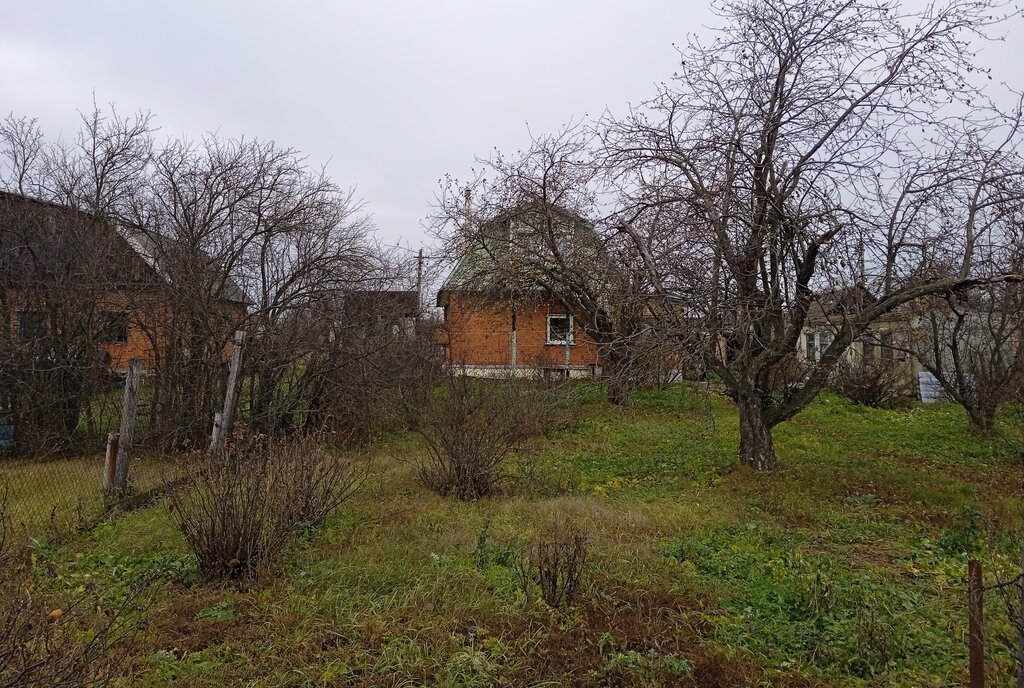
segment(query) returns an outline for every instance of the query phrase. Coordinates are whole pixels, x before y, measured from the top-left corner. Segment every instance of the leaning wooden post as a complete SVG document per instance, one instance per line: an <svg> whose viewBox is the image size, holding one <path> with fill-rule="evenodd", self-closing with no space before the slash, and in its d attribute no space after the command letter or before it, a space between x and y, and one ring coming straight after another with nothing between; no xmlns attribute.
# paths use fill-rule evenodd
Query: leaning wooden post
<svg viewBox="0 0 1024 688"><path fill-rule="evenodd" d="M984 688L984 629L983 606L983 581L981 564L978 560L972 559L968 561L968 594L969 616L969 688Z"/></svg>
<svg viewBox="0 0 1024 688"><path fill-rule="evenodd" d="M102 490L105 495L109 495L113 492L115 480L117 455L119 442L119 433L110 432L108 436L102 480Z"/></svg>
<svg viewBox="0 0 1024 688"><path fill-rule="evenodd" d="M138 400L138 394L141 376L141 359L130 359L126 377L119 436L116 449L116 463L112 488L112 492L119 495L123 495L127 487L130 457L133 446L133 440Z"/></svg>
<svg viewBox="0 0 1024 688"><path fill-rule="evenodd" d="M215 416L210 448L212 452L219 452L223 449L227 436L231 430L236 403L238 387L238 382L241 372L241 361L245 335L244 331L236 331L234 337L234 344L229 369L229 374L223 409L220 413Z"/></svg>

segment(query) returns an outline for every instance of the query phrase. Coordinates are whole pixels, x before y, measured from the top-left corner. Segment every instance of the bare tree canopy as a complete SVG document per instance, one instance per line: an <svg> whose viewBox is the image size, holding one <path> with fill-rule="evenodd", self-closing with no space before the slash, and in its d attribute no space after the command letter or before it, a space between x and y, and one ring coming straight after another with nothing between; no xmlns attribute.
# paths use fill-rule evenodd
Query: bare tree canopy
<svg viewBox="0 0 1024 688"><path fill-rule="evenodd" d="M894 2L849 1L818 3L745 0L715 5L723 26L707 44L694 39L680 50L681 67L653 98L620 117L608 115L591 127L571 128L560 136L535 139L534 147L510 160L500 156L488 162L487 206L516 200L508 188L527 188L532 200L587 215L631 288L624 290L605 281L592 300L610 313L621 303L643 303L643 320L679 343L681 359L699 358L721 381L740 410L741 462L761 471L776 467L771 430L812 402L851 343L893 310L921 298L1021 279L1002 258L1010 243L1005 220L1024 200L1024 163L1019 152L1021 107L1016 93L1010 110L1002 110L971 47L989 38L1016 10L1002 3L953 0L910 13ZM820 300L834 301L831 343L813 359L796 366L795 352L812 304ZM583 304L562 266L536 279L572 304ZM474 226L447 212L448 227ZM628 329L609 328L611 339L629 338ZM593 263L588 276L615 272ZM441 208L451 207L455 193L444 194Z"/></svg>
<svg viewBox="0 0 1024 688"><path fill-rule="evenodd" d="M419 312L407 262L373 241L373 224L352 191L343 190L295 150L254 139L155 140L152 117L144 113L128 117L96 108L82 117L82 130L70 143L45 139L34 120L10 117L0 124L0 343L0 409L13 413L21 442L63 448L104 435L98 423L112 415L95 406L109 401L125 356L141 356L148 372L145 393L145 439L167 447L204 445L224 395L231 343L237 330L247 332L242 383L246 423L256 431L279 432L326 427L365 437L369 403L409 372L399 361L413 364L421 358L411 323Z"/></svg>

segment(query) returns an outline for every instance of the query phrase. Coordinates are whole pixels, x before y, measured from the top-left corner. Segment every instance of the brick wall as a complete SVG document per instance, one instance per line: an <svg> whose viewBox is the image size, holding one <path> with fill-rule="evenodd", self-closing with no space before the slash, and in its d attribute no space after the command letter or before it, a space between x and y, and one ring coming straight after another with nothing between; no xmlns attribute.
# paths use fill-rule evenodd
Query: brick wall
<svg viewBox="0 0 1024 688"><path fill-rule="evenodd" d="M138 294L132 300L113 292L101 294L90 306L94 311L93 315L98 323L105 313L123 314L127 319L127 335L124 341L98 341L97 361L105 362L114 370L125 371L131 358L140 358L144 370L150 370L156 366L156 351L153 345L154 337L162 350L166 345L166 329L172 321L171 309L157 293ZM11 292L6 295L11 335L16 338L19 314L22 310L45 309L45 304L39 298L30 296L24 292ZM242 323L246 314L245 305L223 301L219 306L226 317L235 322ZM228 342L223 355L226 361L230 356L234 345Z"/></svg>
<svg viewBox="0 0 1024 688"><path fill-rule="evenodd" d="M446 324L449 331L448 358L452 363L470 366L510 366L512 362L512 334L513 309L509 303L491 303L472 295L454 293L449 296L446 311ZM547 315L552 314L565 314L566 309L555 301L539 301L531 304L517 304L515 311L516 335L516 365L523 367L556 367L565 365L566 345L547 344ZM581 323L574 320L574 344L569 347L571 367L598 365L597 345L581 328Z"/></svg>

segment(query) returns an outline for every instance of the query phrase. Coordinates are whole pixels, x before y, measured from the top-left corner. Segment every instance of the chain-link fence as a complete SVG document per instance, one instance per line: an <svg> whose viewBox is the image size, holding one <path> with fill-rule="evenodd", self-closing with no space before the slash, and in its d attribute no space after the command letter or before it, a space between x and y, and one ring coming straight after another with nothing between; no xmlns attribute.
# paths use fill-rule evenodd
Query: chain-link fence
<svg viewBox="0 0 1024 688"><path fill-rule="evenodd" d="M6 494L8 513L13 526L33 535L49 532L68 532L92 523L106 511L133 497L149 492L172 480L175 474L175 460L144 441L133 447L125 445L122 459L126 467L124 485L118 489L112 483L122 425L124 383L97 394L88 401L74 444L51 445L26 435L18 423L14 409L9 406L0 409L0 491ZM144 440L147 436L151 409L152 381L139 375L137 389L137 404L132 414L135 436Z"/></svg>

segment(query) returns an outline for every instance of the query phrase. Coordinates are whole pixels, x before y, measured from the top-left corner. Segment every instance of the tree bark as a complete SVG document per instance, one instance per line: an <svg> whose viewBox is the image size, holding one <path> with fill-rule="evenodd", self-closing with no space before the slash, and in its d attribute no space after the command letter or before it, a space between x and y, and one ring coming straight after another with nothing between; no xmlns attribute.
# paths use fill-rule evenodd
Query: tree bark
<svg viewBox="0 0 1024 688"><path fill-rule="evenodd" d="M981 435L990 435L994 430L997 413L997 407L993 404L983 404L975 406L965 406L969 416L972 430Z"/></svg>
<svg viewBox="0 0 1024 688"><path fill-rule="evenodd" d="M633 386L625 357L619 352L611 351L606 354L604 375L606 379L607 395L608 401L614 406L628 406L630 393Z"/></svg>
<svg viewBox="0 0 1024 688"><path fill-rule="evenodd" d="M758 472L772 471L777 467L777 463L774 449L771 426L765 421L765 413L761 398L755 395L742 395L737 397L737 403L740 419L740 463Z"/></svg>
<svg viewBox="0 0 1024 688"><path fill-rule="evenodd" d="M608 379L607 389L608 399L610 403L616 406L624 406L628 405L629 399L629 384L614 375Z"/></svg>

